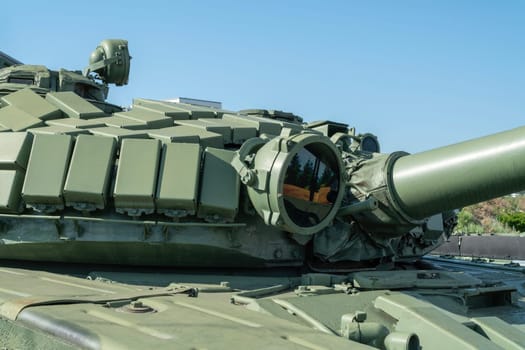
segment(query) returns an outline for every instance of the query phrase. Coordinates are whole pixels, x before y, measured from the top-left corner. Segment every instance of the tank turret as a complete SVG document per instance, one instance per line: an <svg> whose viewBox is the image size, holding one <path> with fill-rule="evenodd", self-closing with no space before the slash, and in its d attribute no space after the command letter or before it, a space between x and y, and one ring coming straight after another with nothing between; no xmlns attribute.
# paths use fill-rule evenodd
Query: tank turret
<svg viewBox="0 0 525 350"><path fill-rule="evenodd" d="M126 40L103 40L91 55L89 65L83 74L62 70L58 73L41 66L18 65L16 61L0 71L0 77L5 77L0 98L0 173L2 177L0 203L0 230L4 244L0 245L0 256L13 259L198 266L238 266L301 265L306 262L369 262L419 257L431 250L447 238L455 224L455 208L525 189L525 127L426 152L410 155L406 153L380 154L378 138L368 132L357 136L346 124L324 121L307 124L295 114L272 110L250 109L237 112L199 105L135 98L131 108L124 110L96 98L85 98L85 91L74 88L82 85L106 91L108 84L124 85L128 80L130 58Z"/></svg>

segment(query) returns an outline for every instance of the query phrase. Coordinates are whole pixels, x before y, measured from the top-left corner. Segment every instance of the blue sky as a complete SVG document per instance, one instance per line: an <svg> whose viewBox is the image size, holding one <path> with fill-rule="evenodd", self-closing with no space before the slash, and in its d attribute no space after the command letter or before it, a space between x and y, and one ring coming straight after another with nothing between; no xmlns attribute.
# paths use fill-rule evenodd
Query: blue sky
<svg viewBox="0 0 525 350"><path fill-rule="evenodd" d="M23 10L16 2L1 6L5 17L0 23L0 49L28 64L44 64L51 68L83 69L91 52L104 38L127 38L133 58L129 86L110 89L109 101L128 106L133 97L164 99L181 96L221 101L226 109L267 108L294 112L308 121L329 119L355 126L358 132L371 132L377 135L385 152L400 150L416 152L525 125L525 0L492 1L424 1L272 1L137 1L24 1Z"/></svg>

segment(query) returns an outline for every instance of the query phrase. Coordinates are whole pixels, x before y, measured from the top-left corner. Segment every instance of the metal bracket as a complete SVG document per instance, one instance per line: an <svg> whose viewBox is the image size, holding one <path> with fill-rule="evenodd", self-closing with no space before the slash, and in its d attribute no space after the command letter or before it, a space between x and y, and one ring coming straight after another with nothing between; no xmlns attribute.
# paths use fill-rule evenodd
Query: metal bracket
<svg viewBox="0 0 525 350"><path fill-rule="evenodd" d="M236 153L230 163L239 175L242 183L248 186L254 186L257 182L257 172L250 168L251 163L253 160L252 154L262 147L267 141L260 138L251 138L244 142L241 147Z"/></svg>
<svg viewBox="0 0 525 350"><path fill-rule="evenodd" d="M84 228L81 226L77 220L72 220L75 232L76 232L77 237L81 237L82 236L84 232Z"/></svg>

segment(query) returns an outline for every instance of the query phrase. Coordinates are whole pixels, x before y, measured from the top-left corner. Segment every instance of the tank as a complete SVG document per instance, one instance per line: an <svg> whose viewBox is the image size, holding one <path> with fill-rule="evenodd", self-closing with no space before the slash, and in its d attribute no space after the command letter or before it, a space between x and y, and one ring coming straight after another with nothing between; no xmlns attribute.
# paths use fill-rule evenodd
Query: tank
<svg viewBox="0 0 525 350"><path fill-rule="evenodd" d="M519 128L420 153L381 153L378 138L370 133L357 133L354 128L336 121L304 122L302 118L289 112L257 109L230 111L213 102L189 99L176 101L137 98L126 108L106 102L110 85L127 85L131 60L126 39L103 40L89 57L89 65L82 71L52 70L40 65L28 65L0 52L0 347L8 349L131 349L156 348L214 349L250 347L264 349L525 349L524 268L499 264L476 264L462 260L431 257L427 254L449 239L456 222L456 208L525 190L525 127Z"/></svg>

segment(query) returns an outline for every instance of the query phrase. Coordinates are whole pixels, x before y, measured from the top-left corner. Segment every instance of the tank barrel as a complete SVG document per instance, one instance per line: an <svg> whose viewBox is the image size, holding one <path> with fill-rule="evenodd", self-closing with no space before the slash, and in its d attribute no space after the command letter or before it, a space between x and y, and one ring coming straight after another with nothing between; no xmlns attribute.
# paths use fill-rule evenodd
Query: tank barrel
<svg viewBox="0 0 525 350"><path fill-rule="evenodd" d="M391 194L401 209L412 218L421 219L431 215L484 201L493 198L525 190L525 127L520 127L515 129L432 150L402 157L397 160L393 166L389 185Z"/></svg>

